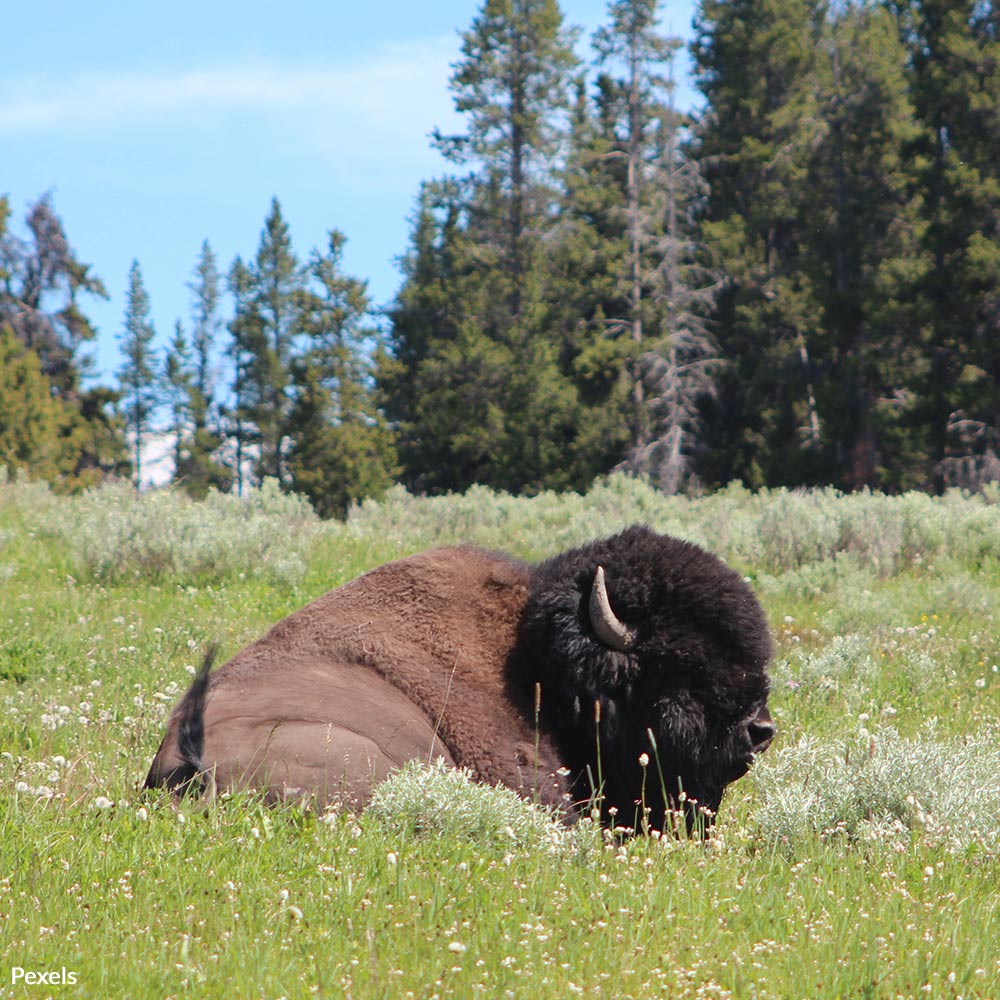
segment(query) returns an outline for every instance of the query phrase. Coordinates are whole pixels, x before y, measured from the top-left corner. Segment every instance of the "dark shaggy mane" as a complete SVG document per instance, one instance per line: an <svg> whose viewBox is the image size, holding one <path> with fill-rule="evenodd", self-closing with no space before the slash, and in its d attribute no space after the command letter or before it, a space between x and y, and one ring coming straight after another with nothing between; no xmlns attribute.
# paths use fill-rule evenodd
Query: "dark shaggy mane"
<svg viewBox="0 0 1000 1000"><path fill-rule="evenodd" d="M645 525L635 525L618 534L568 551L536 566L511 662L510 681L524 703L540 684L542 720L555 733L570 766L584 767L594 755L598 732L606 764L614 756L626 768L650 745L646 721L654 704L672 705L676 720L670 724L674 745L691 749L690 767L705 771L706 733L691 721L701 716L694 702L710 703L720 719L735 719L767 691L766 668L773 649L769 626L758 601L741 575L695 544L657 533ZM624 652L608 648L597 638L590 620L589 597L597 566L604 566L609 600L615 615L637 632L633 645Z"/></svg>

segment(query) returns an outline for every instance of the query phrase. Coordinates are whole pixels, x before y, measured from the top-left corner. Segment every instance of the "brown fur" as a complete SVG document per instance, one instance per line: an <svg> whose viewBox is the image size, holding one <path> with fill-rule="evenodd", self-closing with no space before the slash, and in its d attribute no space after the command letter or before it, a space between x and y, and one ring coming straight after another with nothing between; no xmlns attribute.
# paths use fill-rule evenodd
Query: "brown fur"
<svg viewBox="0 0 1000 1000"><path fill-rule="evenodd" d="M469 548L449 548L430 551L377 568L293 613L211 675L204 704L204 744L199 768L212 775L219 790L253 786L273 799L296 796L359 807L368 801L373 785L407 760L440 758L468 769L482 782L503 784L552 804L562 803L567 791L553 743L505 696L506 662L529 590L530 568L511 559ZM147 787L176 784L170 779L187 765L180 743L184 701L175 710L146 780Z"/></svg>

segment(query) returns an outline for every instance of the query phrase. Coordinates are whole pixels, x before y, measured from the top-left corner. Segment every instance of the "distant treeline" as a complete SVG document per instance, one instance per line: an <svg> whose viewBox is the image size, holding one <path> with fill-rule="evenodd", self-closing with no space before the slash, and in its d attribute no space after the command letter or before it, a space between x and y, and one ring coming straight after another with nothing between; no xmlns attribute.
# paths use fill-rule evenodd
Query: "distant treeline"
<svg viewBox="0 0 1000 1000"><path fill-rule="evenodd" d="M31 207L19 237L0 198L0 462L73 489L109 474L142 476L142 441L153 428L173 435L176 479L195 493L271 476L330 516L398 481L417 493L460 491L477 482L515 493L578 489L616 468L648 478L666 493L713 488L738 478L750 486L830 485L843 489L976 488L1000 474L1000 9L988 0L888 0L827 5L819 0L701 0L690 49L701 102L695 115L677 110L671 68L680 42L660 32L658 0L613 0L583 63L579 38L555 0L486 0L463 39L450 82L465 131L432 139L455 170L421 185L399 291L386 309L374 310L363 281L342 272L343 233L331 229L328 245L299 258L276 198L267 215L256 255L221 271L206 239L190 280L192 314L158 355L139 262L130 271L117 387L85 388L85 344L95 336L79 299L106 293L100 280L75 257L48 195Z"/></svg>

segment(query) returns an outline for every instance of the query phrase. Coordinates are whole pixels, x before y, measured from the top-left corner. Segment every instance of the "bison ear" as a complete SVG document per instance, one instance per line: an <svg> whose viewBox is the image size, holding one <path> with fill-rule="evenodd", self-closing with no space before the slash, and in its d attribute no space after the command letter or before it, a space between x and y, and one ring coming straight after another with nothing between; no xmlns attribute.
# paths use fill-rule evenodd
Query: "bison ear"
<svg viewBox="0 0 1000 1000"><path fill-rule="evenodd" d="M599 640L608 647L620 651L625 651L631 646L635 639L637 631L624 624L615 614L611 608L606 586L604 568L598 565L594 578L591 590L589 609L591 624Z"/></svg>

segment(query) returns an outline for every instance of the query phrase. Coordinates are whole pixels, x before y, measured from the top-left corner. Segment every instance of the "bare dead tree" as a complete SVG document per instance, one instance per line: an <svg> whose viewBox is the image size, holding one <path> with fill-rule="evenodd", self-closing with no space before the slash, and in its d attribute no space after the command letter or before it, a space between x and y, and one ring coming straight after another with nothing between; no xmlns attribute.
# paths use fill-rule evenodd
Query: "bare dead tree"
<svg viewBox="0 0 1000 1000"><path fill-rule="evenodd" d="M700 427L700 406L705 397L714 394L714 375L722 363L707 320L722 283L719 276L704 262L695 220L696 211L707 190L694 162L686 155L682 143L684 120L669 100L659 122L660 158L657 165L656 196L650 207L659 232L648 237L651 255L658 261L651 284L658 329L655 337L648 337L636 364L636 377L642 388L644 435L636 439L623 467L649 478L668 494L678 493L691 483Z"/></svg>

